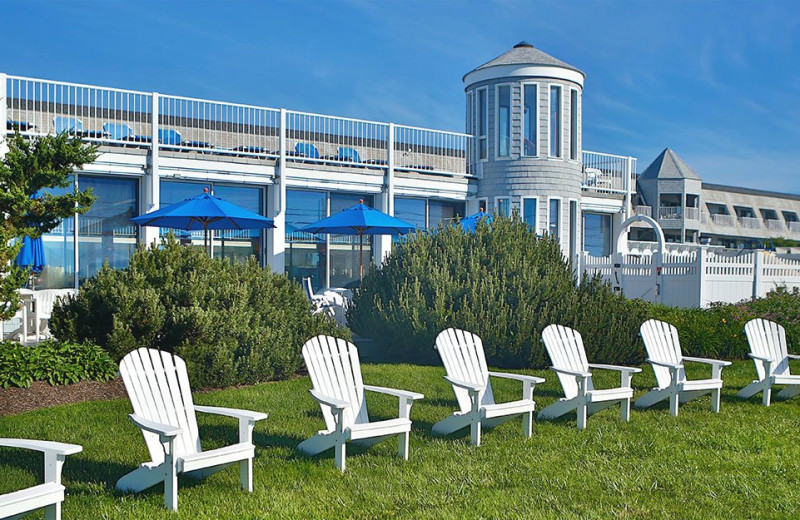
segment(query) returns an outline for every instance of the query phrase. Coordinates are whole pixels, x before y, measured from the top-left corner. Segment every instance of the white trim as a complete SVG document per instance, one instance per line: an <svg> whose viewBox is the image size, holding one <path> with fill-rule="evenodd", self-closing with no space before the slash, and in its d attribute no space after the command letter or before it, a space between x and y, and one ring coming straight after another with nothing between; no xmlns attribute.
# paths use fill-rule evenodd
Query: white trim
<svg viewBox="0 0 800 520"><path fill-rule="evenodd" d="M569 103L570 109L569 137L568 152L568 160L577 162L581 161L582 155L580 147L580 113L581 97L580 90L573 87L569 87L570 99ZM572 156L572 149L573 141L574 141L576 153L574 159ZM574 105L572 102L572 92L576 93ZM575 128L573 128L573 114L574 116Z"/></svg>
<svg viewBox="0 0 800 520"><path fill-rule="evenodd" d="M503 161L513 159L512 117L513 111L513 83L499 83L495 85L495 96L494 131L495 129L494 138L495 145L494 148L494 159ZM509 89L508 140L508 156L500 156L500 99L499 92L501 87L506 87Z"/></svg>
<svg viewBox="0 0 800 520"><path fill-rule="evenodd" d="M474 136L473 129L473 118L474 114L473 99L473 91L468 91L466 94L466 112L467 120L465 128L467 135Z"/></svg>
<svg viewBox="0 0 800 520"><path fill-rule="evenodd" d="M562 229L563 209L563 198L559 196L547 196L547 214L545 232L550 236L551 214L551 201L555 200L559 201L558 207L559 207L557 223L558 225L557 234L557 238L560 245L563 237Z"/></svg>
<svg viewBox="0 0 800 520"><path fill-rule="evenodd" d="M539 210L540 212L539 197L537 196L520 196L521 213L521 217L522 221L527 223L525 220L526 205L526 201L532 200L535 202L534 221L531 227L532 227L537 235L539 235Z"/></svg>
<svg viewBox="0 0 800 520"><path fill-rule="evenodd" d="M575 83L582 87L585 77L583 73L579 71L563 68L558 66L519 64L513 64L511 65L500 65L488 67L470 72L464 76L463 81L467 88L479 82L500 78L509 77L537 77L561 80Z"/></svg>
<svg viewBox="0 0 800 520"><path fill-rule="evenodd" d="M475 89L476 95L476 120L477 134L474 136L477 144L477 156L479 161L484 162L488 161L490 151L488 146L489 128L489 117L488 113L489 105L488 96L489 90L487 86L486 86ZM485 118L485 128L481 128L480 119L481 91L485 92L486 99ZM486 139L486 157L481 158L481 139Z"/></svg>
<svg viewBox="0 0 800 520"><path fill-rule="evenodd" d="M540 106L541 86L540 82L524 81L520 83L521 91L521 112L520 157L538 158L541 154L539 139L540 137ZM536 154L531 155L525 153L526 128L525 121L525 90L526 86L534 86L536 90L534 108L535 112L534 121L534 125L536 130L534 140Z"/></svg>
<svg viewBox="0 0 800 520"><path fill-rule="evenodd" d="M504 200L508 201L508 215L502 215L511 218L511 212L512 196L498 196L494 197L494 209L493 213L500 216L499 205L499 201Z"/></svg>
<svg viewBox="0 0 800 520"><path fill-rule="evenodd" d="M563 150L564 146L563 138L564 122L563 112L564 108L564 98L563 94L564 88L562 84L548 83L547 86L547 151L546 155L548 159L556 159L563 160L564 158ZM557 130L560 135L558 146L561 155L553 155L551 143L552 137L551 117L552 107L552 92L554 87L558 88L560 92L559 114L560 124Z"/></svg>

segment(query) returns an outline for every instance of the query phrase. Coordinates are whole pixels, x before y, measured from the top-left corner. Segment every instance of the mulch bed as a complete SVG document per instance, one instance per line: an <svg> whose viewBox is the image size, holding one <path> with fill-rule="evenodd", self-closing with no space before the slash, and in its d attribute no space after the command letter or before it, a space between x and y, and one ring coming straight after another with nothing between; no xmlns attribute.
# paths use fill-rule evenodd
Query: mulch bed
<svg viewBox="0 0 800 520"><path fill-rule="evenodd" d="M45 382L38 381L33 383L30 388L0 388L0 416L10 415L46 407L77 402L123 398L127 396L122 380L118 378L108 382L85 381L74 384L54 387Z"/></svg>

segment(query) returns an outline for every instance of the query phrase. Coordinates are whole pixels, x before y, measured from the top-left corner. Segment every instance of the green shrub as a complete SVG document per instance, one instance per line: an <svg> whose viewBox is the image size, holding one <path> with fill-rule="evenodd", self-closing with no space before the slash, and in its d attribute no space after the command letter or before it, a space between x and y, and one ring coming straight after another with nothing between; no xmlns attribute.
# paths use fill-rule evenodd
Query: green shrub
<svg viewBox="0 0 800 520"><path fill-rule="evenodd" d="M224 259L212 259L200 249L180 246L172 237L156 249L139 249L132 255L128 269L114 270L105 266L96 277L86 282L78 295L55 307L49 324L56 338L78 341L89 340L103 347L117 360L135 348L150 347L178 354L186 361L192 384L201 387L219 387L284 378L296 372L301 365L300 348L306 340L316 334L329 334L349 339L349 331L338 327L333 321L321 315L312 316L310 306L299 285L284 275L275 274L261 268L252 257L249 262L232 264Z"/></svg>
<svg viewBox="0 0 800 520"><path fill-rule="evenodd" d="M502 367L542 367L550 364L540 339L543 328L553 322L573 327L583 333L588 357L595 362L622 363L640 362L643 358L641 346L637 339L638 326L646 316L646 304L627 300L596 279L576 280L556 241L538 238L527 224L509 219L496 219L490 226L480 222L475 233L466 233L456 226L444 226L429 234L420 234L396 245L384 265L367 273L348 313L348 323L356 333L373 339L385 358L437 363L439 358L433 348L436 335L446 327L464 328L482 337L489 364Z"/></svg>
<svg viewBox="0 0 800 520"><path fill-rule="evenodd" d="M48 340L34 346L24 346L18 343L8 342L0 342L0 388L17 387L27 388L35 381L45 381L54 386L75 383L88 380L105 382L112 379L117 375L118 367L105 351L99 346L88 344L81 344Z"/></svg>

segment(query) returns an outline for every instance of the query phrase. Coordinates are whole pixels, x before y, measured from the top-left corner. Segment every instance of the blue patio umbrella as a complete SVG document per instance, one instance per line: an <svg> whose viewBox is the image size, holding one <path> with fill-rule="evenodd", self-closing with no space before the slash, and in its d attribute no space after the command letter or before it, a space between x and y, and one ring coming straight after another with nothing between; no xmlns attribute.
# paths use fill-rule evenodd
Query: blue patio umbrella
<svg viewBox="0 0 800 520"><path fill-rule="evenodd" d="M273 220L209 194L207 187L202 194L137 217L130 220L141 226L165 227L190 231L204 230L204 244L207 248L209 244L209 230L224 229L262 229L275 228Z"/></svg>
<svg viewBox="0 0 800 520"><path fill-rule="evenodd" d="M45 264L45 256L42 238L32 238L26 235L23 239L23 244L15 260L15 264L19 267L24 268L29 268L34 272L41 272Z"/></svg>
<svg viewBox="0 0 800 520"><path fill-rule="evenodd" d="M483 219L487 224L492 222L493 218L491 214L486 213L482 208L480 211L472 215L462 218L459 223L462 229L465 231L474 233L476 231L477 223Z"/></svg>
<svg viewBox="0 0 800 520"><path fill-rule="evenodd" d="M359 235L360 263L360 276L363 281L363 235L391 235L404 234L415 230L416 226L365 205L362 199L359 204L345 209L338 213L298 229L302 232L332 234Z"/></svg>

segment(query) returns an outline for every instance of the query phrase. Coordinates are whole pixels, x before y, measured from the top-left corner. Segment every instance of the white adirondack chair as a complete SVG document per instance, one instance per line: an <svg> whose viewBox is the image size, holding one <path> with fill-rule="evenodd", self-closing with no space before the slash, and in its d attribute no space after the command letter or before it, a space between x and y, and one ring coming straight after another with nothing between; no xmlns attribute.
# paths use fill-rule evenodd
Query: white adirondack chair
<svg viewBox="0 0 800 520"><path fill-rule="evenodd" d="M34 328L36 341L42 339L43 333L49 331L49 322L55 303L59 299L75 293L74 289L46 289L44 290L38 290L33 292L33 299L35 307L35 319Z"/></svg>
<svg viewBox="0 0 800 520"><path fill-rule="evenodd" d="M633 373L641 372L640 368L588 363L582 338L578 331L559 325L551 324L543 330L542 337L553 365L551 369L557 373L565 394L563 398L539 412L538 418L550 419L562 416L573 410L577 410L577 426L580 431L586 428L587 416L618 403L623 421L630 421L630 400L633 394L631 380ZM590 369L599 369L619 371L621 379L619 388L605 389L594 389Z"/></svg>
<svg viewBox="0 0 800 520"><path fill-rule="evenodd" d="M749 398L761 391L763 395L763 404L769 407L771 398L771 386L776 385L786 385L787 387L778 393L778 397L787 399L800 393L800 375L794 375L790 374L789 359L800 359L800 356L788 354L785 330L780 324L764 319L759 318L749 321L745 326L745 330L751 351L750 356L754 361L759 378L743 388L737 395L742 398Z"/></svg>
<svg viewBox="0 0 800 520"><path fill-rule="evenodd" d="M723 383L721 376L723 367L730 366L730 362L701 358L682 356L677 328L672 325L662 321L651 319L641 325L640 332L649 356L647 360L652 366L658 386L636 400L634 406L638 408L646 408L669 398L671 415L677 416L679 405L706 394L711 394L711 407L713 412L719 412L721 390ZM685 361L709 364L712 368L712 379L694 380L687 380L683 364Z"/></svg>
<svg viewBox="0 0 800 520"><path fill-rule="evenodd" d="M306 295L312 305L312 314L326 313L330 318L336 318L336 313L334 307L328 299L324 296L315 294L312 287L312 281L310 277L303 277L302 282L303 288Z"/></svg>
<svg viewBox="0 0 800 520"><path fill-rule="evenodd" d="M460 410L435 424L432 429L434 434L445 435L469 427L471 444L480 446L482 428L491 428L521 415L523 435L531 438L533 413L535 409L533 394L535 384L545 382L543 378L510 373L494 372L488 370L481 338L475 334L458 329L448 328L437 336L435 346L444 364L447 374L445 378L453 387ZM521 381L523 385L522 400L500 403L495 402L490 380L490 376Z"/></svg>
<svg viewBox="0 0 800 520"><path fill-rule="evenodd" d="M320 404L327 428L299 444L297 450L308 455L315 455L331 448L335 448L335 465L344 473L347 441L353 441L362 446L367 447L393 436L399 436L399 455L407 461L409 448L409 436L411 427L410 412L414 400L424 398L422 394L363 384L357 348L353 344L341 339L320 335L306 342L301 350L314 387L310 392L313 398ZM399 398L399 418L370 422L364 395L364 390L392 395Z"/></svg>
<svg viewBox="0 0 800 520"><path fill-rule="evenodd" d="M152 459L118 480L116 486L119 491L139 492L160 483L164 482L165 504L168 509L177 510L177 474L197 478L202 478L238 462L240 469L240 483L242 489L252 493L252 461L254 457L252 434L255 422L267 418L267 414L234 409L194 405L188 379L185 362L177 356L153 349L141 348L126 355L120 363L120 372L135 413L129 416L134 423L141 428ZM202 412L231 417L239 420L239 443L214 450L202 451L195 412Z"/></svg>
<svg viewBox="0 0 800 520"><path fill-rule="evenodd" d="M45 483L21 490L0 495L0 519L16 519L24 517L31 512L41 508L45 508L45 520L61 520L61 505L64 500L65 487L61 483L61 473L66 456L82 452L82 447L78 445L47 441L0 438L0 446L40 451L44 453L44 477Z"/></svg>

